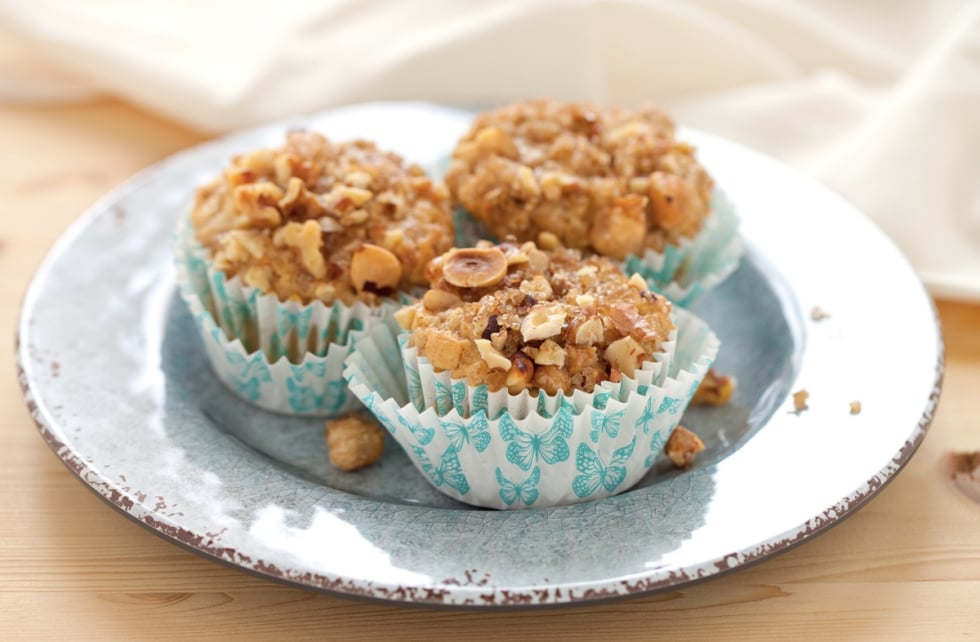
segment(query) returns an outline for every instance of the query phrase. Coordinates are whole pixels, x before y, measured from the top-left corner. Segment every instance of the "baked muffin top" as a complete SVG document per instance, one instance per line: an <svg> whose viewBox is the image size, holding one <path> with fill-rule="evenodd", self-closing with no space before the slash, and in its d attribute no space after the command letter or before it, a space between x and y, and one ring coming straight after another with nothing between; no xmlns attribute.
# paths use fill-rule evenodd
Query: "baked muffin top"
<svg viewBox="0 0 980 642"><path fill-rule="evenodd" d="M599 107L593 104L536 100L517 103L479 115L453 152L451 165L445 180L455 201L484 223L499 239L511 235L521 241L558 242L563 245L619 259L642 253L647 248L657 251L695 235L709 213L713 181L696 159L691 145L675 140L675 124L660 108L649 106L634 110Z"/></svg>
<svg viewBox="0 0 980 642"><path fill-rule="evenodd" d="M563 248L543 252L532 241L519 245L511 240L495 245L483 241L475 248L453 249L432 261L426 271L432 285L420 302L401 309L395 316L404 329L411 330L411 341L438 371L450 371L453 377L474 385L486 384L491 392L505 388L514 395L522 390L569 393L576 388L590 393L597 383L632 375L642 362L651 358L673 329L670 301L649 291L644 280L637 275L628 277L608 258L594 256L583 259L579 251Z"/></svg>
<svg viewBox="0 0 980 642"><path fill-rule="evenodd" d="M365 140L336 143L313 131L292 131L281 148L256 151L234 157L221 176L198 188L191 216L197 240L209 250L214 267L231 277L239 276L245 284L287 300L353 303L358 300L375 305L383 297L426 283L423 270L428 262L452 246L453 230L446 187L429 179L422 168Z"/></svg>

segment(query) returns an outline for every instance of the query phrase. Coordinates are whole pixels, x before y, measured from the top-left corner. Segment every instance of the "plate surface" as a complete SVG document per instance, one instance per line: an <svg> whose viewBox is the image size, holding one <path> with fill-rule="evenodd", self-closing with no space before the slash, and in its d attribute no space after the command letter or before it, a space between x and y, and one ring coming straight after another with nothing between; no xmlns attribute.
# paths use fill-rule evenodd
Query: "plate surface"
<svg viewBox="0 0 980 642"><path fill-rule="evenodd" d="M232 565L304 587L401 602L487 606L567 603L601 599L676 586L745 565L812 537L856 509L898 472L923 438L938 397L942 368L942 343L931 302L904 257L864 216L827 190L775 161L712 136L682 129L681 137L698 145L700 158L739 208L747 251L740 270L694 306L723 339L717 367L739 379L734 401L725 408L689 410L683 423L700 434L708 446L693 470L681 473L659 464L636 488L612 499L553 509L500 512L463 507L431 489L392 442L380 464L357 474L339 474L327 465L322 421L278 416L251 408L228 393L209 371L196 331L176 292L169 245L177 217L189 207L194 187L215 175L231 154L280 142L286 128L308 125L338 140L364 135L430 168L446 155L469 122L469 114L425 104L380 104L357 106L233 135L175 155L142 173L98 203L62 237L41 266L25 298L19 329L18 360L26 398L43 437L71 470L118 509L168 539ZM808 409L794 413L791 391L808 390ZM819 321L810 313L816 306L830 315ZM851 414L851 401L861 401L861 413Z"/></svg>

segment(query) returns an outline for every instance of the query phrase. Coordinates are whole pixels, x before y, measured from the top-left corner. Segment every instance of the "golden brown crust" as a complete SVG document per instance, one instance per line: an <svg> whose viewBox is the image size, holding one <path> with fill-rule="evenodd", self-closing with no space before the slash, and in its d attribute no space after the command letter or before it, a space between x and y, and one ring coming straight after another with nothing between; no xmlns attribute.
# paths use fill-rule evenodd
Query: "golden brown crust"
<svg viewBox="0 0 980 642"><path fill-rule="evenodd" d="M639 277L628 278L613 262L600 256L583 259L576 250L541 251L531 242L520 245L510 240L494 247L482 242L476 251L454 249L432 261L426 270L432 286L421 301L400 311L396 316L404 328L412 330L412 342L438 371L448 371L472 385L486 384L492 392L506 387L510 393L544 390L547 394L578 389L590 392L597 383L632 375L642 362L651 358L673 329L670 301L648 291L645 282ZM457 283L475 283L471 288Z"/></svg>
<svg viewBox="0 0 980 642"><path fill-rule="evenodd" d="M452 246L453 233L446 188L428 178L419 166L413 165L365 140L337 144L312 131L289 132L283 148L265 149L234 157L222 176L198 189L191 217L198 240L210 251L215 268L231 276L240 276L245 284L287 300L354 303L358 299L372 304L397 290L425 284L423 273L426 263Z"/></svg>
<svg viewBox="0 0 980 642"><path fill-rule="evenodd" d="M676 140L673 121L653 105L636 110L604 109L592 104L537 100L518 103L480 115L456 148L446 180L453 198L501 238L511 234L521 241L533 240L544 246L542 234L550 235L566 246L596 252L619 260L648 248L659 251L697 233L710 210L711 179L695 158L692 146Z"/></svg>

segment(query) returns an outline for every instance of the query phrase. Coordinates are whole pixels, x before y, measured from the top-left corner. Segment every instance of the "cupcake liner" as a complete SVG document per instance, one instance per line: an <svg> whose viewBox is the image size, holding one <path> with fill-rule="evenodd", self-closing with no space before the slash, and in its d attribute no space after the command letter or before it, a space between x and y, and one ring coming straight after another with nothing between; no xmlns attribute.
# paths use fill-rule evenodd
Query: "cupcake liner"
<svg viewBox="0 0 980 642"><path fill-rule="evenodd" d="M186 303L201 335L210 364L220 380L238 396L264 409L287 414L328 416L346 413L358 405L342 376L344 361L351 349L350 332L368 327L385 315L390 315L411 298L404 296L402 301L385 301L379 306L369 306L361 302L348 306L338 302L328 306L320 301L305 305L292 301L282 302L275 296L245 285L236 277L228 279L225 274L212 268L206 251L194 238L190 223L185 218L178 227L174 249L180 295Z"/></svg>
<svg viewBox="0 0 980 642"><path fill-rule="evenodd" d="M662 253L647 249L642 256L630 256L619 264L627 274L638 273L646 280L652 289L666 296L679 306L687 307L704 293L722 282L737 268L743 249L738 230L739 221L733 204L723 191L716 187L712 195L712 215L708 217L699 233L690 239L684 239L676 246L668 246ZM487 239L496 242L496 238L483 223L464 210L456 209L453 215L456 228L456 247L473 246L478 240Z"/></svg>
<svg viewBox="0 0 980 642"><path fill-rule="evenodd" d="M716 187L712 195L712 215L707 218L699 233L690 239L683 239L678 246L669 246L661 253L647 249L642 256L629 256L621 265L626 274L638 273L646 280L651 288L665 295L677 305L687 307L704 293L724 281L738 266L743 250L738 230L739 220L733 203L721 189Z"/></svg>
<svg viewBox="0 0 980 642"><path fill-rule="evenodd" d="M352 391L383 424L433 486L453 498L482 507L505 509L554 506L598 499L624 491L641 479L653 464L716 355L720 343L705 322L683 309L674 309L675 330L659 355L644 364L636 376L617 383L603 382L591 393L576 391L570 395L510 395L505 391L489 392L485 386L472 386L437 372L407 344L407 333L398 333L392 324L378 324L354 335L355 350L349 356L344 374Z"/></svg>

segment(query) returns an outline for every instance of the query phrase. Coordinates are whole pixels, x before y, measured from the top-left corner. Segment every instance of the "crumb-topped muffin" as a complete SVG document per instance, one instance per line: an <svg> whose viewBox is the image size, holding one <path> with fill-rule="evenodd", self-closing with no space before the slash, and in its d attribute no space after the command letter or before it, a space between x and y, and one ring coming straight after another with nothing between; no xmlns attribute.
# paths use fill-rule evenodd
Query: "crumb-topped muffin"
<svg viewBox="0 0 980 642"><path fill-rule="evenodd" d="M620 259L649 250L657 252L697 235L710 212L713 181L698 161L690 144L675 139L675 124L661 109L651 106L635 110L598 107L592 104L536 100L514 104L480 115L456 147L445 179L453 198L500 238L511 235L522 241L534 240L544 247L559 244Z"/></svg>
<svg viewBox="0 0 980 642"><path fill-rule="evenodd" d="M475 248L453 249L430 262L426 273L432 285L420 301L395 313L400 325L411 332L411 342L437 371L450 371L454 379L464 380L470 385L485 384L491 392L505 388L511 393L544 391L549 394L579 390L590 392L599 383L633 375L642 362L652 357L674 328L670 301L649 291L643 278L626 276L612 261L602 257L583 258L578 251L569 249L541 250L532 242L507 241L496 246L484 241Z"/></svg>
<svg viewBox="0 0 980 642"><path fill-rule="evenodd" d="M348 305L359 300L371 304L392 293L425 284L424 266L452 245L453 234L447 192L443 185L432 181L418 165L406 163L401 157L364 140L336 143L312 131L289 132L283 147L256 151L235 157L220 177L198 189L191 217L197 239L209 252L214 268L282 301L293 300L303 303L340 301Z"/></svg>

